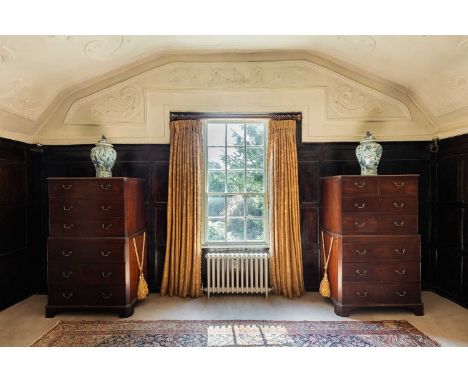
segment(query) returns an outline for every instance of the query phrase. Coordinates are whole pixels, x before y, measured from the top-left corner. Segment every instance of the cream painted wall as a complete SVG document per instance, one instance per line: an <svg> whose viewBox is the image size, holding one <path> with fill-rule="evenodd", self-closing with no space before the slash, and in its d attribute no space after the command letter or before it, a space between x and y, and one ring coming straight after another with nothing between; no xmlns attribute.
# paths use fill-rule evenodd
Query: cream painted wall
<svg viewBox="0 0 468 382"><path fill-rule="evenodd" d="M326 65L310 56L301 55L287 59L280 55L256 55L236 54L227 56L201 56L177 57L154 63L152 67L139 73L121 73L107 82L97 83L71 94L62 101L44 122L34 138L34 142L44 144L92 143L103 133L114 143L169 143L169 112L174 111L224 112L303 112L303 142L358 141L367 129L374 133L379 140L431 140L436 134L436 130L426 115L402 90L390 83L366 76L335 65Z"/></svg>

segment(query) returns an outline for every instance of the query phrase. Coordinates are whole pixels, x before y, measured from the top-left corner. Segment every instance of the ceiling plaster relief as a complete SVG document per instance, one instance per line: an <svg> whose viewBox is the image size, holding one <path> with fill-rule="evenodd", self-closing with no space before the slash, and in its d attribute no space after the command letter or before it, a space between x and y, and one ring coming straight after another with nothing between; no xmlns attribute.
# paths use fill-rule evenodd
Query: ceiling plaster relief
<svg viewBox="0 0 468 382"><path fill-rule="evenodd" d="M168 143L168 117L170 111L223 111L254 112L259 105L263 105L261 111L277 112L311 110L320 112L313 121L303 120L304 132L303 141L329 141L337 138L355 141L372 122L372 128L377 129L385 122L399 123L381 132L395 140L395 128L406 136L414 132L415 125L408 108L404 103L327 69L306 61L284 61L280 62L230 63L178 63L168 64L149 71L74 102L67 113L62 130L95 138L106 128L110 137L130 138L129 133L139 134L145 138L145 142ZM316 91L323 95L320 99L305 90ZM38 139L50 139L45 130ZM386 137L375 132L381 139ZM171 103L163 101L171 98ZM154 94L149 99L147 94Z"/></svg>
<svg viewBox="0 0 468 382"><path fill-rule="evenodd" d="M376 49L377 43L375 39L371 36L362 35L358 35L352 36L353 35L346 36L345 34L341 36L336 36L337 39L344 42L347 45L355 52L365 52L370 53Z"/></svg>

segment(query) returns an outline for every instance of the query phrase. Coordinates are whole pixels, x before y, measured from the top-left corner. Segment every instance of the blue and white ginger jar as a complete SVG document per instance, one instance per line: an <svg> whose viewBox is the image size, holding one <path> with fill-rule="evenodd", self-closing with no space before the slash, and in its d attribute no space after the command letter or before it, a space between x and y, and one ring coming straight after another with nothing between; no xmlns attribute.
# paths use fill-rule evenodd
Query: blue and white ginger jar
<svg viewBox="0 0 468 382"><path fill-rule="evenodd" d="M114 165L116 160L117 154L112 144L109 143L104 135L102 137L91 151L90 156L96 170L96 177L103 178L112 177L112 173L111 171Z"/></svg>
<svg viewBox="0 0 468 382"><path fill-rule="evenodd" d="M360 165L361 169L361 175L377 175L377 170L379 162L381 158L382 152L382 146L378 143L376 141L374 137L370 132L366 132L365 137L360 141L360 145L356 147L356 156Z"/></svg>

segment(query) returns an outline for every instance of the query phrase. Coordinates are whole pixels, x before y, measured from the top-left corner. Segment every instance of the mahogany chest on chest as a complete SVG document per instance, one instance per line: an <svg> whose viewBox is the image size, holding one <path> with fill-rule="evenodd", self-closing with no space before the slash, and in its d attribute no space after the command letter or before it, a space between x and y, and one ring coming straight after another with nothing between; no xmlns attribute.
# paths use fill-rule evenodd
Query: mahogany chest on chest
<svg viewBox="0 0 468 382"><path fill-rule="evenodd" d="M135 237L140 260L142 255L143 235L145 228L144 195L143 179L119 178L48 178L49 202L48 276L48 304L46 308L46 317L52 317L59 311L72 308L89 309L104 308L116 311L124 318L133 314L133 307L136 299L139 271L132 241ZM146 257L143 262L146 272Z"/></svg>
<svg viewBox="0 0 468 382"><path fill-rule="evenodd" d="M324 234L327 252L333 235L334 239L328 267L328 277L330 282L331 298L337 315L348 316L351 310L362 307L405 307L413 310L416 315L423 315L423 306L421 301L420 262L420 237L418 233L418 175L383 175L379 176L337 176L321 178L322 205L321 228Z"/></svg>

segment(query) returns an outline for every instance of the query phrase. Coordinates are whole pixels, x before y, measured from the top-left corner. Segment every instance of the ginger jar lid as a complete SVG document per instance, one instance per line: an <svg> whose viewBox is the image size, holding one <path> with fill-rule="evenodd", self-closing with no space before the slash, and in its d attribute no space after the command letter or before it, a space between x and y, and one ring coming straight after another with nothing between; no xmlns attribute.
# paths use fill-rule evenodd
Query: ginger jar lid
<svg viewBox="0 0 468 382"><path fill-rule="evenodd" d="M372 142L376 142L375 137L368 131L367 131L364 137L360 142L363 143Z"/></svg>
<svg viewBox="0 0 468 382"><path fill-rule="evenodd" d="M94 145L99 146L106 146L113 147L113 145L107 141L107 138L103 135L102 135L101 139L99 139L97 143Z"/></svg>

